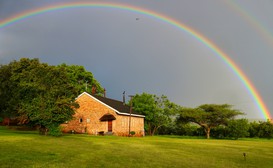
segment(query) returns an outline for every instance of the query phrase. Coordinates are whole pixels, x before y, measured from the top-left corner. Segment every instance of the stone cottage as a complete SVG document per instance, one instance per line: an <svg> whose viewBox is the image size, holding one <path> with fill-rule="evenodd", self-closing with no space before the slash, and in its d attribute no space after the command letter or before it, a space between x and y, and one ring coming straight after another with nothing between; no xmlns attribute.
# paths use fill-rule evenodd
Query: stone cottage
<svg viewBox="0 0 273 168"><path fill-rule="evenodd" d="M123 102L119 101L96 95L92 95L85 92L78 96L76 100L80 106L76 111L73 120L69 121L62 125L63 129L63 132L88 133L88 134L97 135L102 134L100 135L111 134L109 135L128 136L129 134L129 130L135 132L135 136L144 136L144 120L145 116L137 114L133 111L130 115L130 107Z"/></svg>

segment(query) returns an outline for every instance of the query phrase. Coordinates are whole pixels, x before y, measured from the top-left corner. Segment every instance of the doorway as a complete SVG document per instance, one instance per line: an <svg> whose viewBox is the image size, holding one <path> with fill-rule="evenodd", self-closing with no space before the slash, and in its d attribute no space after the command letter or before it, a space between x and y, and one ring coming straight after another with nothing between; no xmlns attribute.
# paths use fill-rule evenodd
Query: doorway
<svg viewBox="0 0 273 168"><path fill-rule="evenodd" d="M108 120L108 132L112 132L112 120Z"/></svg>

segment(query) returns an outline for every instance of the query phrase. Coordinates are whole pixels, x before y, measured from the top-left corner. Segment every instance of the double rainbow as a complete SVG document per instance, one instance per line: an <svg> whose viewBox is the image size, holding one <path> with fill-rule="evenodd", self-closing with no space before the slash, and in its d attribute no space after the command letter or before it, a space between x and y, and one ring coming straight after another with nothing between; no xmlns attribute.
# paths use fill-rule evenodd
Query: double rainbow
<svg viewBox="0 0 273 168"><path fill-rule="evenodd" d="M263 115L265 119L271 119L270 113L258 92L254 86L251 82L239 67L230 59L226 53L225 53L217 46L204 36L198 32L184 24L177 21L164 15L157 13L153 11L133 6L126 5L113 3L89 2L74 2L76 3L71 3L57 4L23 12L11 17L5 19L0 22L0 29L11 25L18 22L36 15L44 14L45 13L64 9L77 8L112 8L117 9L124 10L137 13L151 17L162 21L180 29L181 30L189 34L197 40L202 43L206 46L228 65L234 73L241 81L249 92L256 104L258 108Z"/></svg>

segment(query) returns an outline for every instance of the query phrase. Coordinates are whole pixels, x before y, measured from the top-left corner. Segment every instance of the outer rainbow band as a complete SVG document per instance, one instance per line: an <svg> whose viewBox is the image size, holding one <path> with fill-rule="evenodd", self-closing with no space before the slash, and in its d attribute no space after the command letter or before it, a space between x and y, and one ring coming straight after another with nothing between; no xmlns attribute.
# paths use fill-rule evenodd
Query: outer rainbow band
<svg viewBox="0 0 273 168"><path fill-rule="evenodd" d="M26 11L0 21L0 29L8 26L12 24L28 18L33 16L53 11L64 9L75 8L94 7L105 8L112 8L124 10L138 13L149 16L153 18L157 19L174 26L187 33L194 37L197 40L205 45L227 64L242 82L249 92L254 100L258 108L262 113L265 119L271 119L270 113L258 92L250 81L240 68L230 59L226 53L225 53L217 46L203 35L191 28L173 19L158 13L145 9L132 6L113 3L89 2L77 2L73 3L67 3L54 5Z"/></svg>

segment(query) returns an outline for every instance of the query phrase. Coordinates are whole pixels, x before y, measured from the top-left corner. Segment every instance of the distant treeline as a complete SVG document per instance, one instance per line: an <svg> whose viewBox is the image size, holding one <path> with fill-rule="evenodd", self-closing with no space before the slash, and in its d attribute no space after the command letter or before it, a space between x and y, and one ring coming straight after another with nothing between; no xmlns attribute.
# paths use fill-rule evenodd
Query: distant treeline
<svg viewBox="0 0 273 168"><path fill-rule="evenodd" d="M216 127L211 129L210 136L217 139L227 139L250 138L266 138L270 139L273 138L273 123L270 121L256 121L250 122L246 119L233 119L228 121L226 125L220 125ZM171 135L192 136L205 136L205 133L203 128L198 125L190 123L189 123L172 122L167 125L162 127L158 130L158 134L161 135Z"/></svg>
<svg viewBox="0 0 273 168"><path fill-rule="evenodd" d="M244 115L241 111L234 109L232 105L226 104L204 104L194 108L183 107L174 103L169 101L167 97L163 95L160 97L146 93L134 95L132 102L135 111L145 116L145 130L147 135L172 135L195 136L204 136L207 138L213 137L214 138L229 138L236 139L246 137L273 138L273 125L270 121L250 122L246 119L236 119L238 115Z"/></svg>

